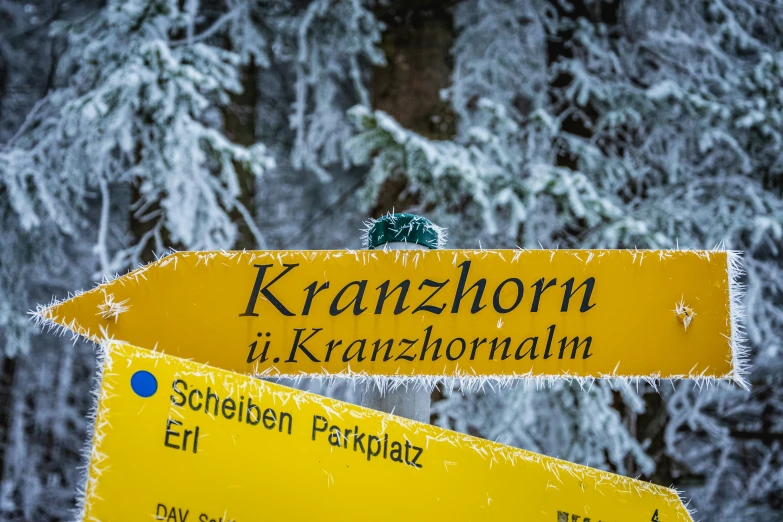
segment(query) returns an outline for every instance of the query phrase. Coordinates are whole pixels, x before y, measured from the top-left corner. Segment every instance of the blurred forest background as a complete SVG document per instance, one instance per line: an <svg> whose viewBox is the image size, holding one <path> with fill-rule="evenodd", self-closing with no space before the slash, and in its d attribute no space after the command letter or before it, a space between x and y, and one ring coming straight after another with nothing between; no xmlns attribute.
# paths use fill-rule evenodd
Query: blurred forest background
<svg viewBox="0 0 783 522"><path fill-rule="evenodd" d="M362 220L391 210L420 212L450 231L449 247L712 248L717 246L744 251L747 318L744 323L751 352L750 392L732 384L660 383L659 387L596 381L589 389L570 384L468 393L441 388L433 392L433 424L681 489L702 522L783 520L783 117L783 0L467 0L443 2L404 0L0 0L0 519L45 521L71 519L80 480L95 362L93 346L36 331L27 311L146 262L168 249L269 248L359 248ZM353 389L313 386L313 390L351 400Z"/></svg>

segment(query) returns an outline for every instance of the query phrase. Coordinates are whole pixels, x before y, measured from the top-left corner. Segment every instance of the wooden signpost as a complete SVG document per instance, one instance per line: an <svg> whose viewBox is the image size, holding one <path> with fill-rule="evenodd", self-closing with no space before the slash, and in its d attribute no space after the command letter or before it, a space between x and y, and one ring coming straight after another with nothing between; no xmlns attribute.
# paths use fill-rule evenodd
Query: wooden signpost
<svg viewBox="0 0 783 522"><path fill-rule="evenodd" d="M567 522L687 522L691 520L676 491L427 425L118 342L106 344L82 519L90 521L150 520L182 522L250 522L268 520L305 520L386 521L414 519Z"/></svg>
<svg viewBox="0 0 783 522"><path fill-rule="evenodd" d="M520 377L598 377L722 378L743 382L735 319L737 303L731 276L736 255L730 252L589 250L496 250L182 252L171 255L68 300L40 309L37 316L47 324L61 326L98 342L108 337L245 374L276 376L349 376L497 378Z"/></svg>

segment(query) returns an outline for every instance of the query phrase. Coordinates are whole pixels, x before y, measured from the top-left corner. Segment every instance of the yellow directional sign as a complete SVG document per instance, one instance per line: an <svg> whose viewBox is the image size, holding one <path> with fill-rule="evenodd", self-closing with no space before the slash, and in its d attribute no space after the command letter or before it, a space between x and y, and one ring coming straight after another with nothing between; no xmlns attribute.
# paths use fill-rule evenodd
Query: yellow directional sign
<svg viewBox="0 0 783 522"><path fill-rule="evenodd" d="M741 365L734 322L737 296L732 281L733 253L700 251L516 250L481 251L445 250L441 251L316 251L188 252L174 254L61 303L39 310L38 317L98 341L107 337L239 372L272 375L326 375L497 377L518 376L627 376L732 378L741 382Z"/></svg>
<svg viewBox="0 0 783 522"><path fill-rule="evenodd" d="M410 519L425 520L588 522L683 522L692 520L675 491L665 488L408 420L121 343L113 343L107 348L89 464L83 518L88 521L249 522L275 520L397 521Z"/></svg>

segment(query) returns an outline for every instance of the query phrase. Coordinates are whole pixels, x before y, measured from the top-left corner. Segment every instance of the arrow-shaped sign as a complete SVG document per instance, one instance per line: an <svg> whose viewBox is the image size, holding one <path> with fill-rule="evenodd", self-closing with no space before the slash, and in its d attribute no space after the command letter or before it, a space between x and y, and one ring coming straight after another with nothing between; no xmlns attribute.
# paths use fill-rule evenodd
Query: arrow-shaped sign
<svg viewBox="0 0 783 522"><path fill-rule="evenodd" d="M108 345L99 396L84 502L83 520L149 520L247 522L263 520L406 520L414 513L417 520L459 520L571 522L685 522L691 520L676 491L408 420L121 343Z"/></svg>
<svg viewBox="0 0 783 522"><path fill-rule="evenodd" d="M106 336L234 371L270 375L327 375L491 377L687 377L728 378L743 382L737 328L736 255L730 252L687 251L529 250L445 251L324 251L186 252L173 254L75 297L39 310L38 317L47 323L62 326L100 343Z"/></svg>

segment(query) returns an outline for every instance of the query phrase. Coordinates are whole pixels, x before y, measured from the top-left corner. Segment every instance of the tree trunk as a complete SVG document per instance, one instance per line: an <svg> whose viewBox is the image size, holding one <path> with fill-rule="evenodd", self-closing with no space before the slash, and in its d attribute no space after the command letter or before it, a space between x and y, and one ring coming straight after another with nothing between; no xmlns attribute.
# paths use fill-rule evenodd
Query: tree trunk
<svg viewBox="0 0 783 522"><path fill-rule="evenodd" d="M9 432L11 428L11 410L14 380L17 364L17 357L3 356L0 365L0 405L3 405L0 409L0 478L4 478L5 461L6 453L9 442Z"/></svg>
<svg viewBox="0 0 783 522"><path fill-rule="evenodd" d="M240 71L243 92L232 96L231 103L224 109L224 131L227 137L233 142L243 146L251 146L256 143L257 138L256 129L256 103L258 95L258 68L252 58ZM235 163L241 193L238 199L254 219L256 215L256 180L252 172ZM246 223L238 211L234 211L231 216L238 227L238 235L234 245L235 249L257 249L259 246Z"/></svg>
<svg viewBox="0 0 783 522"><path fill-rule="evenodd" d="M428 138L445 140L453 137L455 133L455 115L449 104L441 100L440 91L450 86L453 67L451 52L454 39L453 16L453 2L398 0L378 8L375 14L386 26L381 44L387 60L387 66L374 68L371 87L373 108L387 113L403 126ZM415 194L404 195L408 182L403 178L388 180L382 189L372 213L376 216L394 209L401 211L417 203L418 199Z"/></svg>

